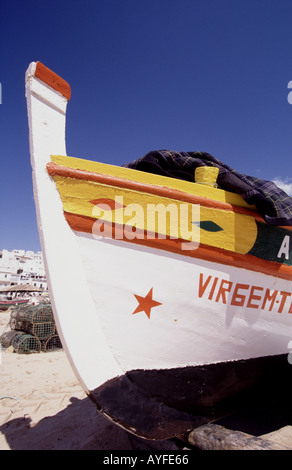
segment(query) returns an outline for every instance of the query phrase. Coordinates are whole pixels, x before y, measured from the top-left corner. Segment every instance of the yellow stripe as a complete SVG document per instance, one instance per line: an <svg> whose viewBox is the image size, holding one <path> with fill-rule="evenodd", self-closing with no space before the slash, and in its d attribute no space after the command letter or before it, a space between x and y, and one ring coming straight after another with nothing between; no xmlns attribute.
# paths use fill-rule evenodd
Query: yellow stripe
<svg viewBox="0 0 292 470"><path fill-rule="evenodd" d="M196 240L203 244L244 254L248 252L254 244L257 234L257 227L254 217L225 210L200 206L192 215L192 205L187 203L182 204L188 208L186 213L187 217L182 220L181 216L182 212L181 205L179 201L150 194L88 181L69 178L55 175L54 179L63 202L64 211L69 213L96 218L101 215L102 220L130 225L138 228L151 230L150 220L154 221L154 215L156 215L156 225L154 231L178 238L191 239L184 234L192 233L192 240L196 236ZM94 211L94 205L89 201L101 199L115 200L116 195L120 198L126 208L115 211ZM178 216L178 223L172 218L167 219L164 227L158 227L156 210L158 203L170 208L171 214ZM221 230L214 232L201 229L191 222L211 221L219 226ZM169 207L170 203L174 207Z"/></svg>

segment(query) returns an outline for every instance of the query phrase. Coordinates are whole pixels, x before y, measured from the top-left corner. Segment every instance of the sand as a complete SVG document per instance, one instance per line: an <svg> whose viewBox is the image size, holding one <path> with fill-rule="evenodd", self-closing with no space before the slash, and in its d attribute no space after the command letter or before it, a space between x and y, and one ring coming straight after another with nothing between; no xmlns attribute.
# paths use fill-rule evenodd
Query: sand
<svg viewBox="0 0 292 470"><path fill-rule="evenodd" d="M124 450L162 450L166 451L179 450L191 447L182 442L176 440L156 441L149 441L137 438L111 422L98 413L94 405L84 392L75 375L63 350L30 354L16 354L11 347L6 350L2 351L0 357L0 450ZM277 432L266 434L264 437L291 449L292 445L292 426L288 426ZM0 311L0 336L7 328L11 311Z"/></svg>
<svg viewBox="0 0 292 470"><path fill-rule="evenodd" d="M0 450L149 450L153 449L162 450L178 450L183 447L171 440L155 442L137 438L106 419L98 413L94 405L86 395L76 378L74 373L63 350L30 354L18 354L12 351L12 347L1 352L0 377ZM0 335L6 330L10 317L10 311L0 311Z"/></svg>

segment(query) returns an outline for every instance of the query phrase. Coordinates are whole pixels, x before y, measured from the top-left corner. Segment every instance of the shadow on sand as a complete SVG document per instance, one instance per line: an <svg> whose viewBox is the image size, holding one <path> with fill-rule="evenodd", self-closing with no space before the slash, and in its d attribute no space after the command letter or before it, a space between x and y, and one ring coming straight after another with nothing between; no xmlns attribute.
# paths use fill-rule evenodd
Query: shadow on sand
<svg viewBox="0 0 292 470"><path fill-rule="evenodd" d="M10 420L0 427L0 430L5 437L8 444L11 450L149 450L153 449L160 450L179 450L177 443L173 441L149 441L137 438L111 422L98 413L93 404L89 398L79 399L72 397L70 405L66 408L55 415L44 418L34 425L31 424L31 418L27 416Z"/></svg>

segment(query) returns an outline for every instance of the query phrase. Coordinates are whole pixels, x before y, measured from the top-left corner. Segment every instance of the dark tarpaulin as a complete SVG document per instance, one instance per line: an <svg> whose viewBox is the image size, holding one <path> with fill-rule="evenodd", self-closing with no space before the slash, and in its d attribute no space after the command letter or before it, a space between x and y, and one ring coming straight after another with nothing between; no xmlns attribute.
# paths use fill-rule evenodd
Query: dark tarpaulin
<svg viewBox="0 0 292 470"><path fill-rule="evenodd" d="M147 172L194 182L194 175L195 169L199 166L215 166L219 168L219 172L217 183L221 189L233 192L239 194L248 204L255 205L257 209L267 223L274 225L280 225L284 226L292 225L292 197L289 196L272 182L242 174L223 163L208 153L195 151L193 152L181 152L164 150L150 152L138 159L123 165L125 167Z"/></svg>

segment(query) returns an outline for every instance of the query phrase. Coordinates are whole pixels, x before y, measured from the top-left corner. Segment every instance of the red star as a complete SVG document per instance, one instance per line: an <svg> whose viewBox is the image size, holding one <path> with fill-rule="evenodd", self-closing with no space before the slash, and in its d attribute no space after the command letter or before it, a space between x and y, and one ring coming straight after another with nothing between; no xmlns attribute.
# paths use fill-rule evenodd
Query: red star
<svg viewBox="0 0 292 470"><path fill-rule="evenodd" d="M152 299L153 292L153 288L152 287L146 296L147 297L142 297L135 294L134 294L139 304L135 311L134 310L133 314L143 311L144 311L149 319L150 319L150 317L151 309L156 306L161 305L163 305L161 303L156 301Z"/></svg>

